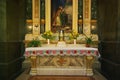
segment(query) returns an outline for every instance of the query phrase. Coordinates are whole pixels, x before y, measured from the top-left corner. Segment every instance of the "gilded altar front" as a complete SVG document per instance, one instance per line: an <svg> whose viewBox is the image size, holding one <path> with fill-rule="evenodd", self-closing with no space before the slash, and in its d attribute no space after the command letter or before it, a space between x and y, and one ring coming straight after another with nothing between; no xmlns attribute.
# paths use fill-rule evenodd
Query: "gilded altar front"
<svg viewBox="0 0 120 80"><path fill-rule="evenodd" d="M52 45L44 45L41 47L32 47L26 48L25 55L26 58L30 60L31 60L31 69L30 74L33 75L83 75L92 76L94 74L93 71L92 66L96 58L99 56L97 48L88 48L83 45L85 44L77 45L67 44L67 46L65 47L58 47L54 44L50 44Z"/></svg>

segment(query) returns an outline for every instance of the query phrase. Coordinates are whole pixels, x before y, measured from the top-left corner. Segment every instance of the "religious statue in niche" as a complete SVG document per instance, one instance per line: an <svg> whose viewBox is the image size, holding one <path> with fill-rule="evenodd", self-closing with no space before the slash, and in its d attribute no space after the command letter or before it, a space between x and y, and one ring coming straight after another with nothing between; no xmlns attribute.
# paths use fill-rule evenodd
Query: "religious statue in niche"
<svg viewBox="0 0 120 80"><path fill-rule="evenodd" d="M67 32L69 32L72 28L72 0L51 0L51 5L52 3L51 8L51 23L52 23L51 27L52 25L51 30L54 32L61 30L61 29Z"/></svg>

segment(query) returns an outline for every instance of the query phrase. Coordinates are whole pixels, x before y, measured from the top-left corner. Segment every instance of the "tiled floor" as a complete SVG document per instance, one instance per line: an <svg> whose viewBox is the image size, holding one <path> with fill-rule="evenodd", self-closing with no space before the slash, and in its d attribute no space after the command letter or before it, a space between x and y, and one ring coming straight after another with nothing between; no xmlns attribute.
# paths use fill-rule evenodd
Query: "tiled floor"
<svg viewBox="0 0 120 80"><path fill-rule="evenodd" d="M61 76L57 76L53 75L51 76L47 75L49 76L30 76L32 77L28 80L96 80L92 77L86 76L63 76L65 75Z"/></svg>

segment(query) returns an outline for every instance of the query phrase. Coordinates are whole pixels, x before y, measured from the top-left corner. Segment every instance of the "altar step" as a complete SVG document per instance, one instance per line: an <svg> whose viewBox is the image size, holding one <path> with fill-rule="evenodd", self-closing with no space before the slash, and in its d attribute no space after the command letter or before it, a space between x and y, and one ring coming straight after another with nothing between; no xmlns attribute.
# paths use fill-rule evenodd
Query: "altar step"
<svg viewBox="0 0 120 80"><path fill-rule="evenodd" d="M27 80L95 80L93 77L83 76L32 76Z"/></svg>
<svg viewBox="0 0 120 80"><path fill-rule="evenodd" d="M55 78L54 79L53 78L49 78L49 76L47 77L47 76L43 76L43 77L47 77L48 78L40 79L36 77L33 77L29 74L30 68L26 68L25 71L21 74L15 80L70 80L69 78L71 78L71 80L85 80L83 78L77 78L82 76L78 76L78 77L77 76L74 76L74 77L71 75L71 76L69 76L69 78L64 78L64 79L59 78L63 76L57 76L57 78L56 79ZM94 70L94 75L92 76L95 80L107 80L103 75L101 75L101 73L98 72L97 70ZM73 77L72 79L71 77ZM64 76L64 77L66 77ZM76 77L76 78L75 77ZM49 79L48 79L49 78ZM74 78L74 79L73 78ZM90 80L90 79L89 80Z"/></svg>
<svg viewBox="0 0 120 80"><path fill-rule="evenodd" d="M37 75L89 75L90 76L94 74L92 72L89 74L86 73L86 71L85 67L79 67L73 66L69 67L71 66L64 67L60 67L48 66L49 67L43 66L45 67L41 67L37 68L37 74L34 74ZM30 72L31 75L34 75L33 73L35 72ZM35 70L30 70L33 71Z"/></svg>
<svg viewBox="0 0 120 80"><path fill-rule="evenodd" d="M76 67L72 68L68 67L70 68L53 68L51 67L47 68L47 65L46 67L42 68L44 67L38 68L37 68L37 74L42 75L67 75L65 74L70 75L85 75L90 76L94 74L90 73L92 74L86 74L86 70L84 68L80 68L82 69ZM26 59L23 63L23 69L30 68L32 67L29 65L31 65L30 60L28 60ZM101 64L100 63L99 61L95 60L94 64L93 65L93 70L96 69L100 69ZM33 73L31 74L31 71L30 74L33 75L37 75L36 74L36 73L34 74Z"/></svg>

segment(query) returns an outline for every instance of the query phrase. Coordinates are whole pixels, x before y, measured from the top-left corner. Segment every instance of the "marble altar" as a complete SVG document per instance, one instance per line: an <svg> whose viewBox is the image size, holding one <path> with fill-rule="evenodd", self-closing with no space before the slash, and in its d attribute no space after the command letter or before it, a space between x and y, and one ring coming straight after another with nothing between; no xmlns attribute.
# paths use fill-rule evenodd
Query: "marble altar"
<svg viewBox="0 0 120 80"><path fill-rule="evenodd" d="M31 60L31 69L30 74L33 75L83 75L92 76L93 74L92 64L93 64L95 59L99 56L98 49L96 48L89 47L85 47L85 44L75 44L77 45L70 44L66 44L66 46L64 47L59 47L55 44L51 44L47 45L47 44L40 47L29 47L25 49L25 56L26 58Z"/></svg>

